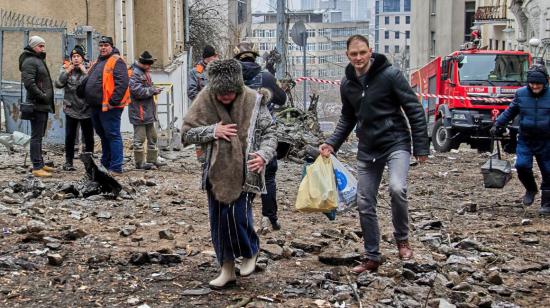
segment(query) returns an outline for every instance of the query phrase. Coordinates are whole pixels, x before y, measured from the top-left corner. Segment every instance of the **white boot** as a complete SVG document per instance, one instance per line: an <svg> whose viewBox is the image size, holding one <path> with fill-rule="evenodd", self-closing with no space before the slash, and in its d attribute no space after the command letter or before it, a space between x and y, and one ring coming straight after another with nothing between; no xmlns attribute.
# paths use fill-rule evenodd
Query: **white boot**
<svg viewBox="0 0 550 308"><path fill-rule="evenodd" d="M215 279L209 282L209 286L213 288L221 288L225 287L228 283L232 283L236 281L235 266L235 262L233 261L227 261L225 262L224 262L221 268L221 272L219 276Z"/></svg>
<svg viewBox="0 0 550 308"><path fill-rule="evenodd" d="M240 269L240 276L247 276L251 274L255 271L257 258L258 257L258 253L257 253L250 258L243 258L243 260Z"/></svg>

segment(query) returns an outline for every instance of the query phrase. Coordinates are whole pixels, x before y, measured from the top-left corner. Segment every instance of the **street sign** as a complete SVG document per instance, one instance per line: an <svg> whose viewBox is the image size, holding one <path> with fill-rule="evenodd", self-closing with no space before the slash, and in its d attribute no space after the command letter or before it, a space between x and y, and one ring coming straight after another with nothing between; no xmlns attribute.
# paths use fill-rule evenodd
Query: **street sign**
<svg viewBox="0 0 550 308"><path fill-rule="evenodd" d="M303 47L306 45L307 37L307 33L305 25L303 21L297 21L293 26L291 30L291 34L290 34L293 41L296 45Z"/></svg>

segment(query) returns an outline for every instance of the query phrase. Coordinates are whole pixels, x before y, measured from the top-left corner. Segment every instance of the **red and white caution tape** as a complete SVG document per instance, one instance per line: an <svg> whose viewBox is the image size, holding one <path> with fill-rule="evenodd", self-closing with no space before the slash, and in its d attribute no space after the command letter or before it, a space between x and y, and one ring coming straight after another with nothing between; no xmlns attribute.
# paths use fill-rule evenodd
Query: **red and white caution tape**
<svg viewBox="0 0 550 308"><path fill-rule="evenodd" d="M311 77L300 77L295 80L296 83L299 83L305 80L314 82L319 83L325 84L340 85L340 81L326 80L319 79Z"/></svg>
<svg viewBox="0 0 550 308"><path fill-rule="evenodd" d="M480 101L493 102L498 102L496 103L505 102L510 102L513 100L509 98L499 98L479 97L455 96L445 95L441 95L425 93L416 93L417 96L420 96L430 98L440 98L447 99L468 100Z"/></svg>
<svg viewBox="0 0 550 308"><path fill-rule="evenodd" d="M428 98L456 99L461 100L468 100L481 101L501 103L506 102L510 102L513 100L509 98L499 98L479 97L457 96L443 95L424 93L416 93L416 95ZM309 81L317 83L336 85L340 85L340 81L336 80L326 80L310 77L300 77L295 80L296 84L304 81Z"/></svg>

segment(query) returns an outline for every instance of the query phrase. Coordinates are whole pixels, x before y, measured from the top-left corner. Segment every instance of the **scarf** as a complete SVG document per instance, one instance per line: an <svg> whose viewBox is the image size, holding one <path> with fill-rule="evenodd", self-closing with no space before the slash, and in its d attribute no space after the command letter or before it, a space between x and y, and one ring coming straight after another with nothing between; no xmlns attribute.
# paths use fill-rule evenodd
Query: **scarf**
<svg viewBox="0 0 550 308"><path fill-rule="evenodd" d="M212 187L211 190L215 198L222 203L230 203L238 199L242 193L246 175L245 164L248 159L245 155L249 149L249 144L254 136L250 132L255 124L250 122L256 119L257 113L256 106L257 92L246 88L243 92L237 95L229 110L222 103L217 101L214 94L209 93L209 91L202 91L193 103L185 117L182 129L184 134L188 129L204 126L208 126L221 122L225 124L237 124L237 135L230 138L230 142L221 138L213 141L212 152L208 174L208 179Z"/></svg>

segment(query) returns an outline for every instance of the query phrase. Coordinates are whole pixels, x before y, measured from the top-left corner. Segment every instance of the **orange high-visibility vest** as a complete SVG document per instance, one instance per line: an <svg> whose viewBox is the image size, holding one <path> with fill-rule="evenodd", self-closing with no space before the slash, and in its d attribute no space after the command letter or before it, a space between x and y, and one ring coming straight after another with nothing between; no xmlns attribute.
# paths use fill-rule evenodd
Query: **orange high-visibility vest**
<svg viewBox="0 0 550 308"><path fill-rule="evenodd" d="M115 89L114 77L113 74L116 63L119 58L122 58L118 55L114 54L109 57L104 67L102 79L103 94L102 107L102 111L105 112L113 108L123 108L130 103L130 94L128 86L119 106L112 106L108 103L113 94Z"/></svg>

